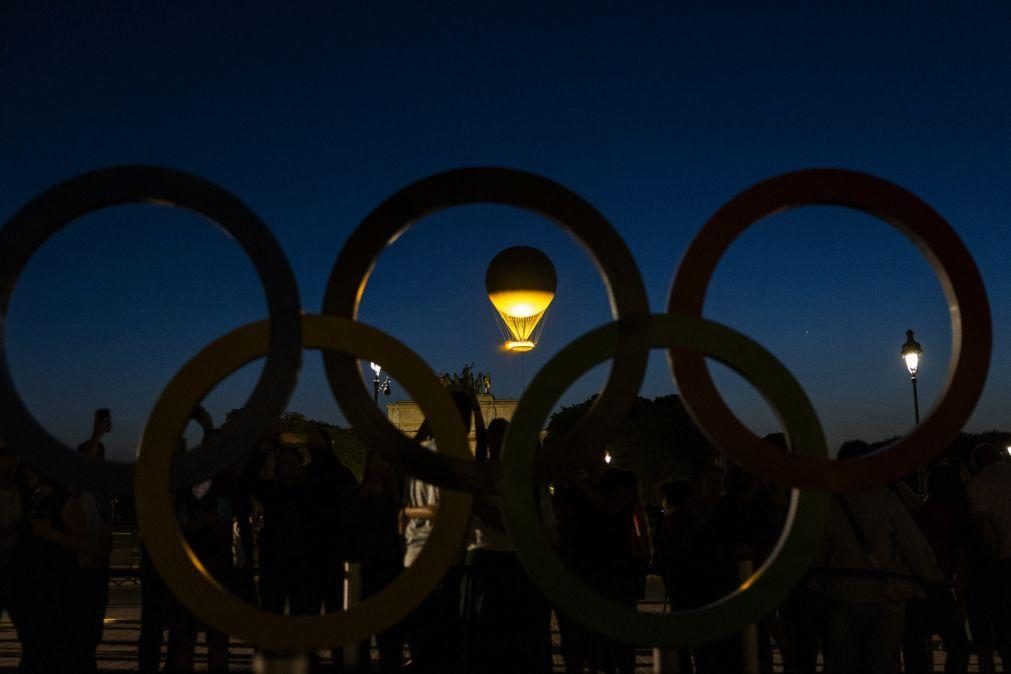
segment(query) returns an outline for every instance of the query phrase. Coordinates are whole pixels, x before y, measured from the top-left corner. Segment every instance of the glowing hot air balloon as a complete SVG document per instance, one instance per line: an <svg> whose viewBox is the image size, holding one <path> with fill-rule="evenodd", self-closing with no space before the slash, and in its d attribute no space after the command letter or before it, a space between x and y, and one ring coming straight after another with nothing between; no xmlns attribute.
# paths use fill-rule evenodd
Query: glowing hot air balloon
<svg viewBox="0 0 1011 674"><path fill-rule="evenodd" d="M507 339L504 348L517 352L525 352L533 349L538 339L546 310L554 298L557 282L555 269L549 258L540 250L525 246L518 246L505 249L496 255L489 265L486 274L486 288L489 298L501 317Z"/></svg>

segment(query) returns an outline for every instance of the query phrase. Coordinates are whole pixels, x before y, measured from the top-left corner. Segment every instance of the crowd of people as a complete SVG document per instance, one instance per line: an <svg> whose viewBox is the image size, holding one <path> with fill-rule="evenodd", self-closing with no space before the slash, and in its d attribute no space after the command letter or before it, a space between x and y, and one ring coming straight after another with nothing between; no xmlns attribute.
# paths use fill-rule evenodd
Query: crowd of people
<svg viewBox="0 0 1011 674"><path fill-rule="evenodd" d="M981 672L993 672L996 653L1007 664L1011 659L1011 464L996 446L977 446L967 466L943 462L932 467L923 495L901 482L891 487L833 496L817 561L777 609L753 628L757 639L736 635L677 653L679 671L712 674L757 670L771 673L775 645L785 671L801 674L823 670L830 673L932 672L934 636L942 638L946 673L966 672L973 649ZM402 474L374 451L368 454L360 480L339 460L323 427L310 427L297 433L277 429L233 467L174 494L178 526L205 569L233 593L270 612L310 615L344 610L345 562L359 564L363 599L380 591L417 559L432 531L440 506L440 489ZM790 514L790 489L761 480L732 464L713 463L696 479L665 483L660 489L662 509L656 516L642 500L637 475L607 464L603 447L583 467L536 488L545 533L572 572L602 596L632 608L644 597L650 572L663 578L666 610L698 608L732 593L773 554ZM358 648L361 671L441 673L552 672L552 613L556 617L566 673L630 674L635 671L635 649L586 630L575 617L553 609L522 569L503 524L497 495L476 496L468 535L455 565L407 618L375 636L376 658L369 643ZM36 673L94 672L108 598L113 504L105 496L58 485L0 444L0 609L9 613L21 644L21 671ZM209 672L229 671L229 636L198 620L166 587L142 547L139 671L193 672L198 635L203 634ZM466 426L475 428L477 461L499 462L508 421L493 418L486 426L474 393L451 392ZM90 438L78 448L93 461L104 461L103 436L111 430L111 414L98 410ZM312 656L313 671L343 671L345 654L340 647ZM220 431L199 406L192 415L207 439ZM842 461L872 451L864 442L849 442L839 450ZM436 444L423 424L415 439L433 452ZM768 436L785 448L783 436Z"/></svg>
<svg viewBox="0 0 1011 674"><path fill-rule="evenodd" d="M11 449L0 441L0 605L11 616L22 650L21 670L28 672L96 672L95 652L102 638L106 605L108 600L108 566L112 537L110 500L102 495L86 491L75 492L19 461ZM95 416L93 434L77 449L96 462L105 459L101 437L111 429L111 417L107 410L99 410Z"/></svg>
<svg viewBox="0 0 1011 674"><path fill-rule="evenodd" d="M945 674L967 673L971 652L977 653L979 672L995 672L995 652L1006 668L1011 662L1011 465L1004 450L992 444L979 444L965 465L946 460L931 467L924 494L917 493L904 480L888 487L832 496L825 534L814 564L777 610L757 625L757 669L772 672L772 644L778 646L784 672L804 674L822 670L830 674L918 672L934 672L934 637L941 637ZM668 600L674 610L699 607L729 593L768 558L778 540L788 512L788 491L777 485L763 483L733 465L723 468L713 465L697 488L685 480L662 485L664 515L656 537L655 564L665 583ZM679 671L703 674L744 671L748 655L740 634L722 641L679 652ZM837 459L853 459L873 450L865 442L851 441L841 447ZM782 435L767 438L783 444Z"/></svg>

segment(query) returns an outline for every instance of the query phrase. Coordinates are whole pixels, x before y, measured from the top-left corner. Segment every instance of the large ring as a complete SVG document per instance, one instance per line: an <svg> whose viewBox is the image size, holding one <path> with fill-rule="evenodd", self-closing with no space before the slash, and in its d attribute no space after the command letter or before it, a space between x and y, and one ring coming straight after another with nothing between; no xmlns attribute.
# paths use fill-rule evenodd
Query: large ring
<svg viewBox="0 0 1011 674"><path fill-rule="evenodd" d="M952 355L942 399L913 431L896 443L869 456L841 461L812 456L792 455L756 436L735 417L716 390L702 355L694 350L670 349L670 363L684 401L701 426L734 461L763 478L791 486L831 490L837 492L869 489L897 481L935 457L955 438L971 414L983 390L989 365L992 338L991 315L982 278L969 252L949 224L925 202L909 192L885 180L857 172L825 169L800 171L773 178L749 188L719 209L692 241L675 275L667 307L668 312L701 316L708 283L723 253L749 225L768 215L802 205L834 205L851 207L882 219L906 235L925 256L939 278L949 305L952 334Z"/></svg>
<svg viewBox="0 0 1011 674"><path fill-rule="evenodd" d="M553 604L589 629L629 644L644 646L690 646L719 639L758 621L779 604L814 559L823 530L829 497L826 492L793 489L785 531L768 561L734 593L698 609L662 614L643 613L605 598L573 574L558 556L543 533L531 478L534 470L540 429L564 390L582 374L615 354L619 341L619 330L613 323L586 334L564 348L541 369L522 398L506 434L503 456L502 488L504 516L517 556L531 578ZM828 456L822 428L806 394L787 369L758 344L724 326L692 317L654 314L647 325L651 347L675 347L696 350L725 364L750 381L764 396L780 418L791 447L808 456Z"/></svg>
<svg viewBox="0 0 1011 674"><path fill-rule="evenodd" d="M557 463L576 460L597 438L614 432L635 399L646 369L648 350L643 334L634 328L635 320L649 316L648 300L640 274L628 247L607 220L584 199L553 181L530 173L502 168L467 168L434 175L406 187L383 202L363 220L342 249L332 269L325 292L322 313L354 319L367 281L380 253L417 220L444 208L477 203L494 203L518 207L542 215L565 229L587 249L603 276L615 317L623 326L610 375L588 414L558 446ZM328 382L350 423L389 460L419 478L442 487L489 493L497 490L497 465L452 460L427 452L403 436L380 414L366 388L354 357L329 352L323 356Z"/></svg>
<svg viewBox="0 0 1011 674"><path fill-rule="evenodd" d="M400 621L421 602L455 560L468 526L472 497L465 493L442 491L434 528L417 560L382 591L345 611L319 616L287 616L263 611L230 594L206 572L176 527L168 479L172 453L193 408L219 381L268 350L269 323L262 321L239 328L212 343L180 370L159 398L145 428L135 472L135 493L138 524L155 566L175 595L198 617L222 631L264 648L304 651L356 643ZM438 452L462 460L471 455L465 429L449 394L420 358L393 338L369 326L344 319L311 315L302 317L302 334L306 348L342 350L383 364L421 403L438 445Z"/></svg>
<svg viewBox="0 0 1011 674"><path fill-rule="evenodd" d="M58 184L30 201L0 229L0 331L4 323L15 283L29 259L48 238L76 218L105 207L127 203L142 202L186 208L212 220L239 242L253 263L265 290L270 318L270 341L265 366L258 382L235 423L211 443L182 458L173 468L173 485L192 483L211 475L237 460L284 410L297 381L301 360L300 303L294 275L276 239L256 214L229 192L196 176L163 168L144 166L119 166L87 173ZM26 408L11 378L4 339L0 332L0 431L24 460L32 463L54 480L71 487L122 496L130 494L132 464L90 461L46 432Z"/></svg>

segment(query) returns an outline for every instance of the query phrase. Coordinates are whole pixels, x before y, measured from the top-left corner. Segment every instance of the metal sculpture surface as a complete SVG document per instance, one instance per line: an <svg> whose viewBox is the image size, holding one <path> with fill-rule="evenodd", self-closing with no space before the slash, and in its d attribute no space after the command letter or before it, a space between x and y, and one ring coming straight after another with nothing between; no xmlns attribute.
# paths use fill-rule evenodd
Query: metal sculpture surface
<svg viewBox="0 0 1011 674"><path fill-rule="evenodd" d="M272 232L246 205L225 190L196 176L159 167L123 166L91 172L60 183L34 198L14 215L0 232L0 430L11 446L48 475L66 485L121 496L130 496L132 466L121 463L93 463L49 434L29 413L13 384L7 358L5 329L10 300L18 277L31 257L51 236L77 218L106 207L130 203L148 203L186 208L211 220L236 240L249 256L264 288L271 324L271 343L261 377L241 412L241 422L234 424L211 444L186 455L173 468L173 484L185 485L210 477L236 460L268 430L273 420L283 411L295 386L301 362L300 300L293 272Z"/></svg>
<svg viewBox="0 0 1011 674"><path fill-rule="evenodd" d="M845 461L783 454L782 450L758 438L734 417L718 394L699 353L675 348L670 353L673 372L682 390L686 406L693 411L700 426L710 432L715 444L741 465L761 477L786 484L837 491L852 491L888 484L912 473L942 451L958 434L974 408L982 392L990 362L992 337L991 314L982 278L970 254L950 225L930 206L911 193L885 180L857 172L829 169L801 171L766 180L746 190L718 210L690 244L675 276L667 307L668 312L700 316L708 283L722 254L744 230L759 219L790 208L807 205L834 205L852 208L880 218L907 236L925 256L941 283L948 304L952 334L952 354L946 383L939 403L913 431L893 445L867 457Z"/></svg>
<svg viewBox="0 0 1011 674"><path fill-rule="evenodd" d="M141 201L187 207L218 223L245 247L264 284L271 318L239 328L213 342L182 368L161 395L146 425L133 478L139 525L155 565L181 601L205 622L262 647L300 651L354 643L397 622L417 606L450 565L465 535L472 496L501 492L506 525L524 569L554 603L590 628L632 644L659 646L694 645L726 636L755 621L782 600L809 565L822 532L829 493L882 486L928 462L958 433L977 403L987 376L992 342L989 304L977 265L948 223L918 197L884 180L852 171L806 170L770 179L745 191L718 210L693 241L677 269L666 313L651 316L643 283L630 251L608 221L585 200L554 182L526 172L497 168L468 168L435 175L404 188L379 205L350 236L331 271L320 315L302 315L292 271L270 231L243 203L219 187L191 175L154 167L116 167L79 176L48 190L22 208L0 231L0 320L5 320L14 285L28 258L54 233L76 217L106 206ZM775 357L738 332L700 318L708 280L725 249L754 221L783 209L810 204L842 205L872 214L899 228L920 248L941 280L951 311L953 350L942 401L908 437L868 458L830 462L819 420L801 387ZM287 404L297 378L302 348L322 349L329 384L344 413L367 443L409 474L445 489L434 531L420 558L381 593L344 613L324 616L284 616L260 611L228 593L205 571L174 525L169 490L215 474L253 446ZM636 397L651 348L665 348L688 411L720 450L757 475L793 488L786 528L770 559L734 593L700 609L660 615L642 614L607 601L569 572L543 538L530 482L580 465L599 440L615 431ZM473 463L462 424L439 377L403 344L355 319L368 277L380 252L414 222L441 209L473 203L497 203L531 210L564 228L585 246L604 277L615 321L575 340L547 363L521 399L506 437L502 465ZM130 465L89 463L50 436L30 415L13 385L0 332L0 431L20 456L65 484L122 495L130 491ZM267 365L241 416L219 440L173 463L172 451L192 409L215 384L246 363L267 354ZM732 368L762 392L783 423L791 452L761 441L739 422L720 399L704 365L706 355ZM377 410L356 363L362 357L380 364L406 386L428 416L439 450L431 453L397 431ZM599 397L575 429L539 454L537 440L543 421L566 387L588 369L610 358L615 362Z"/></svg>

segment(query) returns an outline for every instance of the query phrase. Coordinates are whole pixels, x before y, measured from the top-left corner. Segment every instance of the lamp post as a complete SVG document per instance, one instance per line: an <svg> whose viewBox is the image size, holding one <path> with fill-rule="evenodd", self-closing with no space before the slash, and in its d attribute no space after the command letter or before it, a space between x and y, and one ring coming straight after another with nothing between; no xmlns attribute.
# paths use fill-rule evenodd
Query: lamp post
<svg viewBox="0 0 1011 674"><path fill-rule="evenodd" d="M370 361L370 366L374 373L374 402L378 407L378 399L380 391L387 396L391 393L390 378L387 376L383 381L381 377L382 367L378 364Z"/></svg>
<svg viewBox="0 0 1011 674"><path fill-rule="evenodd" d="M903 345L900 353L904 361L912 383L915 423L919 425L918 393L917 392L917 375L920 359L923 355L923 351L919 343L915 341L913 330L906 330L907 340Z"/></svg>
<svg viewBox="0 0 1011 674"><path fill-rule="evenodd" d="M919 425L918 393L917 388L917 375L920 359L923 354L922 346L914 339L913 330L906 330L907 338L901 349L900 354L904 361L911 380L913 395L915 425ZM917 482L918 492L923 496L926 492L926 469L922 465L917 472Z"/></svg>

